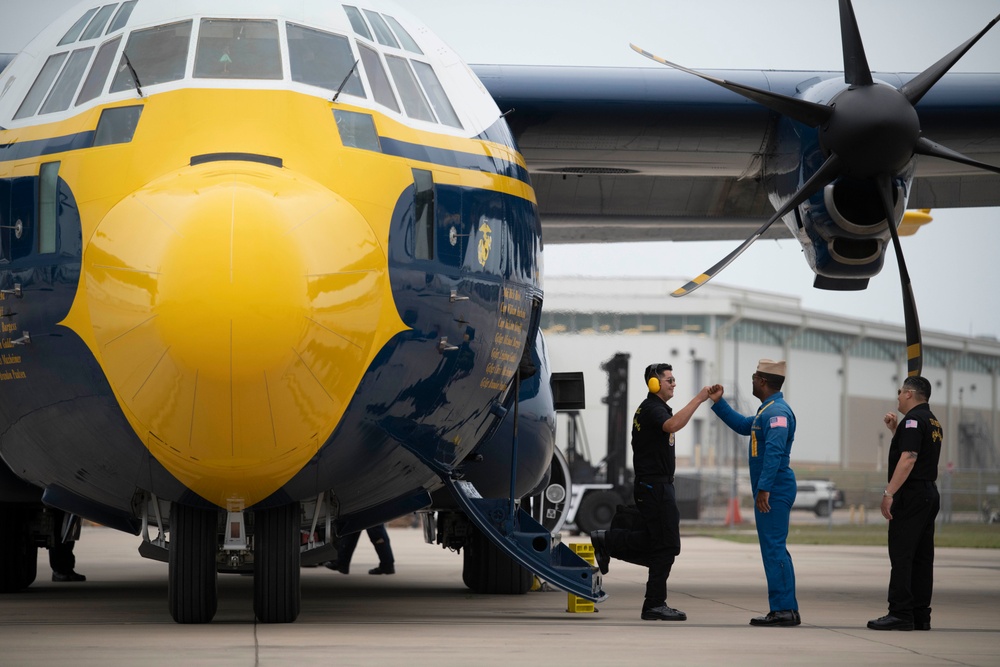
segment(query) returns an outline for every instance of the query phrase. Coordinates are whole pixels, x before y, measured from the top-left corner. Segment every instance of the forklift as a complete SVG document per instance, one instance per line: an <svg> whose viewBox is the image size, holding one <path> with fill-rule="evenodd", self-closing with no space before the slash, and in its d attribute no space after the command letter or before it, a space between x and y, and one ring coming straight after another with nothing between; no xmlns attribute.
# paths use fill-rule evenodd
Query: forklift
<svg viewBox="0 0 1000 667"><path fill-rule="evenodd" d="M632 502L634 475L628 467L628 435L630 431L630 417L628 403L628 366L630 355L626 353L617 353L600 367L608 376L608 395L602 400L608 407L607 442L607 455L598 465L593 464L585 430L579 411L567 411L567 435L566 458L572 481L566 523L573 524L579 533L588 534L595 530L607 530L615 514L617 506Z"/></svg>

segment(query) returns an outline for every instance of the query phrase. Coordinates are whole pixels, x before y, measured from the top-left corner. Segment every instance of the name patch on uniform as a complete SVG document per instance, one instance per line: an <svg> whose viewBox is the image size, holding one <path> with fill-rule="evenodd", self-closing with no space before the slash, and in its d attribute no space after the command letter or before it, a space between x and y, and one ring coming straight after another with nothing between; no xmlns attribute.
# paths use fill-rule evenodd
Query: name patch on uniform
<svg viewBox="0 0 1000 667"><path fill-rule="evenodd" d="M769 424L770 428L787 428L787 418L783 416L775 416L770 419Z"/></svg>
<svg viewBox="0 0 1000 667"><path fill-rule="evenodd" d="M918 424L917 420L913 419L910 419L905 421L904 427L907 428L918 428Z"/></svg>

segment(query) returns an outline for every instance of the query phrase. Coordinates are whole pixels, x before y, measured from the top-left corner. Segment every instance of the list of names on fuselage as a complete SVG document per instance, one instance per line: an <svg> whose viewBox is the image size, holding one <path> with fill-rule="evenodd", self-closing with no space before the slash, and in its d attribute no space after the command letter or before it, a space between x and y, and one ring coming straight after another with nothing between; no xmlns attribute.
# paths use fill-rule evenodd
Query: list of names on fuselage
<svg viewBox="0 0 1000 667"><path fill-rule="evenodd" d="M501 295L499 316L489 355L490 359L480 383L480 388L491 390L502 390L506 388L516 372L523 353L523 338L528 319L528 301L522 289L510 287L504 287Z"/></svg>
<svg viewBox="0 0 1000 667"><path fill-rule="evenodd" d="M5 304L0 303L0 349L0 382L22 380L26 378L26 374L20 367L22 363L22 356L17 352L18 348L13 341L17 336L18 324L12 318ZM5 302L7 295L0 292L0 302Z"/></svg>

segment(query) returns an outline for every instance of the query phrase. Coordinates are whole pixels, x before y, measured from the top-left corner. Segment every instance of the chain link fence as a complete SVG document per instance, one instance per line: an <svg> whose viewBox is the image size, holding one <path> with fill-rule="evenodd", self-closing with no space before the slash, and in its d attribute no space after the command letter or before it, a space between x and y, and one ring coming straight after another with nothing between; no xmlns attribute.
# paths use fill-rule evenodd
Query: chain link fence
<svg viewBox="0 0 1000 667"><path fill-rule="evenodd" d="M707 469L678 471L675 485L683 520L710 523L724 523L732 520L733 508L731 500L735 489L739 512L744 520L753 515L749 476L746 468L737 470L734 488L732 470ZM944 523L1000 523L1000 470L956 469L940 471L937 483L942 498L938 521ZM885 472L799 467L794 470L799 483L809 480L830 480L843 494L843 507L833 509L833 518L839 522L867 523L880 518L879 508L887 479ZM792 513L792 521L819 517L809 506Z"/></svg>

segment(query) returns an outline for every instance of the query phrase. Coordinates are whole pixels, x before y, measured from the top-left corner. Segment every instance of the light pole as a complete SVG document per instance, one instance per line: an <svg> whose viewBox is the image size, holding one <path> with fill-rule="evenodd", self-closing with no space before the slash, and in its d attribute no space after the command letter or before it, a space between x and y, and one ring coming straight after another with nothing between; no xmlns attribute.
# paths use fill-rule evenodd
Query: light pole
<svg viewBox="0 0 1000 667"><path fill-rule="evenodd" d="M965 387L959 387L959 410L957 422L957 439L957 457L959 461L959 467L962 467L963 452L967 449L964 446L964 431L963 427L964 415L964 402L963 400Z"/></svg>
<svg viewBox="0 0 1000 667"><path fill-rule="evenodd" d="M739 509L738 486L737 482L740 441L739 435L734 431L730 434L733 439L732 462L732 475L730 489L730 496L727 513L726 522L731 528L742 522ZM740 408L739 395L739 331L734 327L733 332L734 351L733 358L733 401L735 410Z"/></svg>
<svg viewBox="0 0 1000 667"><path fill-rule="evenodd" d="M884 454L883 456L884 448L884 432L880 431L878 434L878 445L876 465L876 472L882 472L883 468Z"/></svg>

